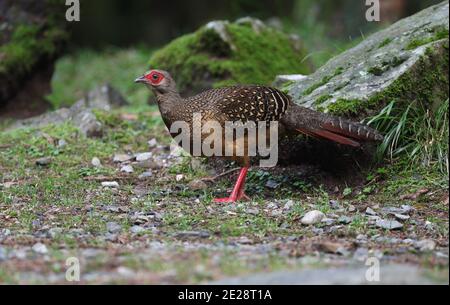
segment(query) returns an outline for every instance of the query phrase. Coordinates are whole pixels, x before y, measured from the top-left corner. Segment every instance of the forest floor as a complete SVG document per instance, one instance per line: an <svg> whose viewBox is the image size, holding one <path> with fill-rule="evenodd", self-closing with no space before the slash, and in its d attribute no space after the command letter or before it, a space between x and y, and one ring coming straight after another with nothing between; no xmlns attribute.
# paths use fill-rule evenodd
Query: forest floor
<svg viewBox="0 0 450 305"><path fill-rule="evenodd" d="M297 166L275 171L254 168L249 176L247 190L253 201L234 204L219 204L212 202L213 196L224 196L232 185L236 172L213 183L201 181L214 173L201 160L182 155L169 149L169 138L156 110L136 115L117 110L112 113L97 113L106 127L103 138L89 139L81 136L69 124L32 130L21 129L0 134L0 283L66 283L67 258L75 257L81 262L81 283L201 283L264 272L340 268L363 268L370 257L378 258L382 267L397 264L419 267L420 282L448 283L448 179L425 169L398 170L402 167L394 163L368 172L367 177L355 185L324 186L317 177L305 175L309 170L307 166ZM302 217L309 211L320 211L326 216L315 224L302 225ZM118 182L106 187L103 182Z"/></svg>
<svg viewBox="0 0 450 305"><path fill-rule="evenodd" d="M407 166L405 160L385 160L379 167L369 170L356 179L352 177L334 179L330 173L306 164L268 170L253 168L248 176L247 193L253 201L231 204L216 204L211 199L226 195L236 177L236 171L212 182L201 180L221 173L213 170L202 160L183 155L179 150L170 150L170 140L156 107L146 105L148 94L145 88L135 87L132 80L142 72L142 64L149 57L146 50L118 50L97 55L87 51L65 57L58 62L52 84L53 93L47 98L55 108L72 104L96 83L109 82L131 102L129 106L109 112L95 112L104 127L101 138L85 138L70 124L33 129L2 130L11 120L0 123L0 283L68 283L66 273L78 261L80 265L81 283L250 283L368 283L375 278L366 277L367 271L379 261L381 267L380 280L384 283L448 283L449 249L448 237L449 215L448 176L433 168ZM322 219L310 225L301 223L305 213L320 210Z"/></svg>

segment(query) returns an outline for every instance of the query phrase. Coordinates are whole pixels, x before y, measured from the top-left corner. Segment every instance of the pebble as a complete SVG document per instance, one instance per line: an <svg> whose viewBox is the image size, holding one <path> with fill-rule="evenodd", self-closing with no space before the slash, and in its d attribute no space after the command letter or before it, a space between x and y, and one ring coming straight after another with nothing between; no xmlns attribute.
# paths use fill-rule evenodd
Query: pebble
<svg viewBox="0 0 450 305"><path fill-rule="evenodd" d="M25 249L16 249L18 250L14 250L11 256L16 257L14 258L20 259L22 260L27 258L28 254L27 250Z"/></svg>
<svg viewBox="0 0 450 305"><path fill-rule="evenodd" d="M425 229L427 229L429 231L434 231L434 226L432 222L428 221L426 221L425 224Z"/></svg>
<svg viewBox="0 0 450 305"><path fill-rule="evenodd" d="M401 242L404 244L409 245L413 245L417 242L415 240L408 238L406 239L405 239Z"/></svg>
<svg viewBox="0 0 450 305"><path fill-rule="evenodd" d="M277 189L279 186L281 184L277 182L272 180L268 180L265 186L270 189Z"/></svg>
<svg viewBox="0 0 450 305"><path fill-rule="evenodd" d="M427 252L434 251L436 247L436 242L430 239L425 239L427 240L423 240L416 242L415 247L421 251L422 252Z"/></svg>
<svg viewBox="0 0 450 305"><path fill-rule="evenodd" d="M133 167L130 165L124 165L126 166L122 166L120 171L126 173L133 173L134 171Z"/></svg>
<svg viewBox="0 0 450 305"><path fill-rule="evenodd" d="M348 224L352 222L353 220L353 218L351 217L346 216L342 216L338 218L338 222L342 224Z"/></svg>
<svg viewBox="0 0 450 305"><path fill-rule="evenodd" d="M38 254L46 254L48 253L48 249L47 248L44 244L40 243L37 243L32 246L33 253L34 252Z"/></svg>
<svg viewBox="0 0 450 305"><path fill-rule="evenodd" d="M329 203L331 208L336 210L341 208L341 207L338 201L334 200L330 200Z"/></svg>
<svg viewBox="0 0 450 305"><path fill-rule="evenodd" d="M114 233L112 234L121 232L122 228L122 226L115 222L108 222L106 225L108 232L112 233Z"/></svg>
<svg viewBox="0 0 450 305"><path fill-rule="evenodd" d="M41 166L47 166L51 164L51 158L47 157L43 157L45 158L40 158L35 161L36 165Z"/></svg>
<svg viewBox="0 0 450 305"><path fill-rule="evenodd" d="M413 209L411 206L407 205L402 205L400 208L396 207L386 207L381 210L385 213L396 215L394 214L409 214Z"/></svg>
<svg viewBox="0 0 450 305"><path fill-rule="evenodd" d="M185 238L194 237L203 238L207 238L211 235L208 232L204 231L183 231L181 232L175 233L175 237L178 238Z"/></svg>
<svg viewBox="0 0 450 305"><path fill-rule="evenodd" d="M363 262L367 260L369 256L369 250L366 248L357 248L353 255L353 259L359 261L359 262Z"/></svg>
<svg viewBox="0 0 450 305"><path fill-rule="evenodd" d="M400 214L394 214L394 217L398 219L398 220L405 221L411 218L409 217L411 216Z"/></svg>
<svg viewBox="0 0 450 305"><path fill-rule="evenodd" d="M117 241L118 236L116 235L118 234L110 233L109 232L105 234L104 237L106 241L114 242Z"/></svg>
<svg viewBox="0 0 450 305"><path fill-rule="evenodd" d="M60 228L53 228L49 229L47 233L49 237L54 239L55 238L61 234L62 233L62 229Z"/></svg>
<svg viewBox="0 0 450 305"><path fill-rule="evenodd" d="M67 142L63 139L59 139L58 142L57 147L60 148L64 148L67 144Z"/></svg>
<svg viewBox="0 0 450 305"><path fill-rule="evenodd" d="M151 152L145 152L147 153L142 153L136 154L136 161L140 162L141 161L145 161L151 159L153 155Z"/></svg>
<svg viewBox="0 0 450 305"><path fill-rule="evenodd" d="M127 213L129 211L129 207L125 206L122 206L108 205L109 206L105 206L104 209L105 211L113 213Z"/></svg>
<svg viewBox="0 0 450 305"><path fill-rule="evenodd" d="M282 215L283 213L281 209L274 209L276 210L272 210L270 215L273 217L278 217Z"/></svg>
<svg viewBox="0 0 450 305"><path fill-rule="evenodd" d="M256 208L250 208L246 210L246 213L249 214L253 215L257 215L259 214L259 210Z"/></svg>
<svg viewBox="0 0 450 305"><path fill-rule="evenodd" d="M143 173L138 176L139 179L144 179L149 178L153 176L153 172L151 171L147 171Z"/></svg>
<svg viewBox="0 0 450 305"><path fill-rule="evenodd" d="M132 269L122 266L121 266L117 268L116 272L121 276L127 278L131 278L137 275L135 273Z"/></svg>
<svg viewBox="0 0 450 305"><path fill-rule="evenodd" d="M290 210L295 204L296 203L292 200L288 200L285 204L283 208L285 210Z"/></svg>
<svg viewBox="0 0 450 305"><path fill-rule="evenodd" d="M147 159L149 160L144 160L137 163L134 165L140 168L147 169L157 170L162 168L163 167L152 159Z"/></svg>
<svg viewBox="0 0 450 305"><path fill-rule="evenodd" d="M200 190L204 190L208 188L207 184L203 181L199 179L198 179L191 181L188 185L190 189L196 191Z"/></svg>
<svg viewBox="0 0 450 305"><path fill-rule="evenodd" d="M151 148L155 148L158 144L157 140L154 138L150 140L147 142L147 143L150 149Z"/></svg>
<svg viewBox="0 0 450 305"><path fill-rule="evenodd" d="M96 157L94 157L91 161L92 166L93 166L98 168L102 166L100 159Z"/></svg>
<svg viewBox="0 0 450 305"><path fill-rule="evenodd" d="M115 154L113 158L113 162L117 163L121 163L129 161L133 159L133 156L126 154Z"/></svg>
<svg viewBox="0 0 450 305"><path fill-rule="evenodd" d="M391 230L395 230L403 228L403 224L400 223L400 222L393 220L378 219L375 224L378 227L384 229Z"/></svg>
<svg viewBox="0 0 450 305"><path fill-rule="evenodd" d="M254 243L255 242L251 239L245 236L241 236L243 237L240 237L238 241L237 242L237 243L245 245L249 245Z"/></svg>
<svg viewBox="0 0 450 305"><path fill-rule="evenodd" d="M117 188L119 187L119 183L114 181L112 182L103 182L100 184L104 187L109 188Z"/></svg>
<svg viewBox="0 0 450 305"><path fill-rule="evenodd" d="M322 235L324 233L324 229L320 228L313 227L311 231L312 231L313 234L318 235Z"/></svg>
<svg viewBox="0 0 450 305"><path fill-rule="evenodd" d="M377 214L372 208L368 207L367 208L365 212L366 214L372 216L376 216Z"/></svg>
<svg viewBox="0 0 450 305"><path fill-rule="evenodd" d="M146 231L146 229L140 226L134 225L136 226L133 226L130 228L130 232L134 234L136 234Z"/></svg>
<svg viewBox="0 0 450 305"><path fill-rule="evenodd" d="M325 217L325 213L324 215L321 211L314 210L307 213L304 216L301 220L301 223L305 225L310 225L318 223Z"/></svg>
<svg viewBox="0 0 450 305"><path fill-rule="evenodd" d="M322 219L321 222L322 223L328 226L330 226L334 224L335 222L335 220L334 219L325 217L325 218Z"/></svg>
<svg viewBox="0 0 450 305"><path fill-rule="evenodd" d="M275 203L271 202L267 205L267 209L277 209L278 207L279 206Z"/></svg>
<svg viewBox="0 0 450 305"><path fill-rule="evenodd" d="M354 212L356 211L356 207L352 205L351 204L348 208L348 211L353 213Z"/></svg>
<svg viewBox="0 0 450 305"><path fill-rule="evenodd" d="M360 242L363 241L367 241L367 235L362 234L358 234L356 237L356 240Z"/></svg>
<svg viewBox="0 0 450 305"><path fill-rule="evenodd" d="M184 179L184 175L180 174L176 175L176 181L179 182L183 180Z"/></svg>

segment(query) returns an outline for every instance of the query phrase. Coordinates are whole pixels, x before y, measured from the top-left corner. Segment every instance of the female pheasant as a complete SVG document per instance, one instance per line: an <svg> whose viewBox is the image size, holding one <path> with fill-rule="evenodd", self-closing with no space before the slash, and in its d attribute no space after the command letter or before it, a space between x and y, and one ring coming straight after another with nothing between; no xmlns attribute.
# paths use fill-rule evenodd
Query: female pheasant
<svg viewBox="0 0 450 305"><path fill-rule="evenodd" d="M227 87L209 90L189 98L182 98L176 88L176 84L168 72L160 70L151 70L135 80L136 83L144 83L155 93L160 111L165 125L170 129L174 122L186 122L192 134L195 125L193 117L195 113L201 114L201 122L217 121L223 128L227 122L278 122L280 131L294 131L318 138L330 140L340 144L356 147L360 147L361 143L367 141L378 141L384 139L377 131L362 124L335 117L306 108L295 105L287 95L276 89L264 86L252 85ZM247 152L250 145L259 141L257 137L245 134L243 142L223 138L222 145L222 151L231 146L234 153L230 157L243 165L230 197L214 200L218 202L235 202L245 197L244 190L245 180L250 164L250 155L240 155L236 154L238 143L244 143L243 151ZM203 142L210 134L202 132L201 137ZM172 134L173 138L178 134Z"/></svg>

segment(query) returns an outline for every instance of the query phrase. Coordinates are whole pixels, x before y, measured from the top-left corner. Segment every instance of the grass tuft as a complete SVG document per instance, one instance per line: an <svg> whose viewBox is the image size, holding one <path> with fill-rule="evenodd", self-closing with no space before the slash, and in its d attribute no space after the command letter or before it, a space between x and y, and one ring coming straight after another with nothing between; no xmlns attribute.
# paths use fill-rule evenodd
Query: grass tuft
<svg viewBox="0 0 450 305"><path fill-rule="evenodd" d="M395 100L390 103L378 114L369 120L368 124L372 126L381 132L384 133L385 137L378 150L378 157L380 158L387 154L391 160L406 155L408 159L410 167L416 166L435 167L444 174L449 175L448 143L449 135L449 121L448 116L449 100L442 102L435 110L427 109L422 105L415 102L411 103L406 109L402 108Z"/></svg>

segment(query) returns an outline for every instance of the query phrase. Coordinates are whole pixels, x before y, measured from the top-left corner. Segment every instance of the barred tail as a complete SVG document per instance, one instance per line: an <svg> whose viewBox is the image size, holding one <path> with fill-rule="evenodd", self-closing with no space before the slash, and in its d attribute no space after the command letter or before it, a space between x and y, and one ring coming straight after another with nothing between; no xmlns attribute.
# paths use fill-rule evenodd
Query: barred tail
<svg viewBox="0 0 450 305"><path fill-rule="evenodd" d="M377 131L363 124L332 116L305 108L294 105L292 105L281 122L289 128L310 136L318 138L324 138L338 143L355 147L360 147L362 142L373 141L379 141L383 140L383 136Z"/></svg>

